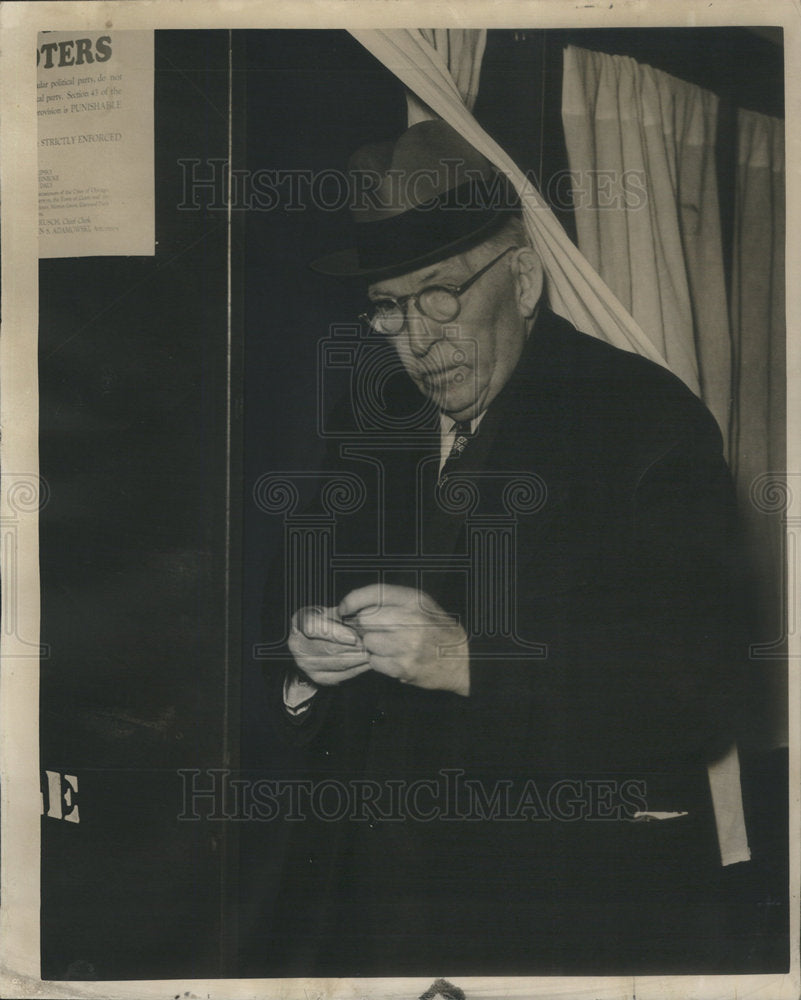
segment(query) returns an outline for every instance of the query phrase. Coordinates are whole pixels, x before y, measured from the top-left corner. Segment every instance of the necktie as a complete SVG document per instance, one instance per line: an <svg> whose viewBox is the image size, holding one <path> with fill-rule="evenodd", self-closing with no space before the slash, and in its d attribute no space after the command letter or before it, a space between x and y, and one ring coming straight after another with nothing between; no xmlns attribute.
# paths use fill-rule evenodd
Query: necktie
<svg viewBox="0 0 801 1000"><path fill-rule="evenodd" d="M461 456L472 435L470 421L456 421L452 429L455 433L455 439L448 457L447 461L453 460Z"/></svg>
<svg viewBox="0 0 801 1000"><path fill-rule="evenodd" d="M451 427L454 439L444 464L435 482L434 502L426 511L423 524L426 551L443 555L451 555L458 543L460 530L463 530L463 519L453 507L453 504L440 494L440 490L445 487L451 474L458 469L458 462L473 436L470 421L454 421ZM431 471L436 472L436 466Z"/></svg>
<svg viewBox="0 0 801 1000"><path fill-rule="evenodd" d="M442 485L446 481L448 473L454 471L454 467L453 463L460 458L465 449L472 437L471 426L470 421L455 421L451 429L455 436L450 451L437 479L438 485Z"/></svg>

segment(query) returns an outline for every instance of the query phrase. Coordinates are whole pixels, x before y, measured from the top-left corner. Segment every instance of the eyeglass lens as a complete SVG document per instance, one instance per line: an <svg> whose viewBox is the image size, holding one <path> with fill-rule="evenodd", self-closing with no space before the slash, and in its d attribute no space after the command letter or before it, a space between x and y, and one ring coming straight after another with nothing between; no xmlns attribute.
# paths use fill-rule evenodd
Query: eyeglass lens
<svg viewBox="0 0 801 1000"><path fill-rule="evenodd" d="M416 308L425 316L437 322L449 322L459 313L459 302L457 296L447 289L440 287L432 286L421 291L416 297ZM406 310L403 304L389 300L375 305L371 323L378 331L389 334L399 333L406 321Z"/></svg>

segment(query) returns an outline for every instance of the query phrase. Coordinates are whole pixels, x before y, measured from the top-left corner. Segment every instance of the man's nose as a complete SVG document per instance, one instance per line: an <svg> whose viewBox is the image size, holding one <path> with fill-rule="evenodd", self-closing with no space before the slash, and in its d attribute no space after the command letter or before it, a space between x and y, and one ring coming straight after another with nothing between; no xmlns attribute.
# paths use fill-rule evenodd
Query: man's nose
<svg viewBox="0 0 801 1000"><path fill-rule="evenodd" d="M410 348L415 357L423 357L435 342L442 338L442 326L420 312L413 303L408 302L406 312L406 324Z"/></svg>

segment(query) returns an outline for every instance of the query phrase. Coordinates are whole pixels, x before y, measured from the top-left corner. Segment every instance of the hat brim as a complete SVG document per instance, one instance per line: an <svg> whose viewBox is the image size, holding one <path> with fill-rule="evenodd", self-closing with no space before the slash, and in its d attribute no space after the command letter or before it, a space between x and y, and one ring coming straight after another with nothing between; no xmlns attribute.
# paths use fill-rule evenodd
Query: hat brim
<svg viewBox="0 0 801 1000"><path fill-rule="evenodd" d="M365 268L360 266L357 248L349 248L326 255L309 263L309 267L317 273L344 279L378 280L411 272L465 251L483 241L505 220L509 218L509 212L499 212L477 229L455 241L439 246L423 255L400 261L378 268Z"/></svg>

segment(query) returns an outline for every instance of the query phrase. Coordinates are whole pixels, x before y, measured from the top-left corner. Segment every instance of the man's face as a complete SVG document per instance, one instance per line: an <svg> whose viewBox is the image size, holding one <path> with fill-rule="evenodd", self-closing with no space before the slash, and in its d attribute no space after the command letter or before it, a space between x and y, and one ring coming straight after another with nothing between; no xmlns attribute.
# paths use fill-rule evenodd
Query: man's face
<svg viewBox="0 0 801 1000"><path fill-rule="evenodd" d="M530 319L520 306L515 268L516 250L507 254L459 297L460 311L454 320L444 324L422 315L412 300L406 304L406 323L401 332L390 338L406 371L422 393L434 401L442 411L457 420L469 420L483 411L507 382L519 359L530 325ZM469 251L399 277L376 282L368 287L370 300L397 299L414 294L431 285L458 287L498 254L499 248L481 245Z"/></svg>

